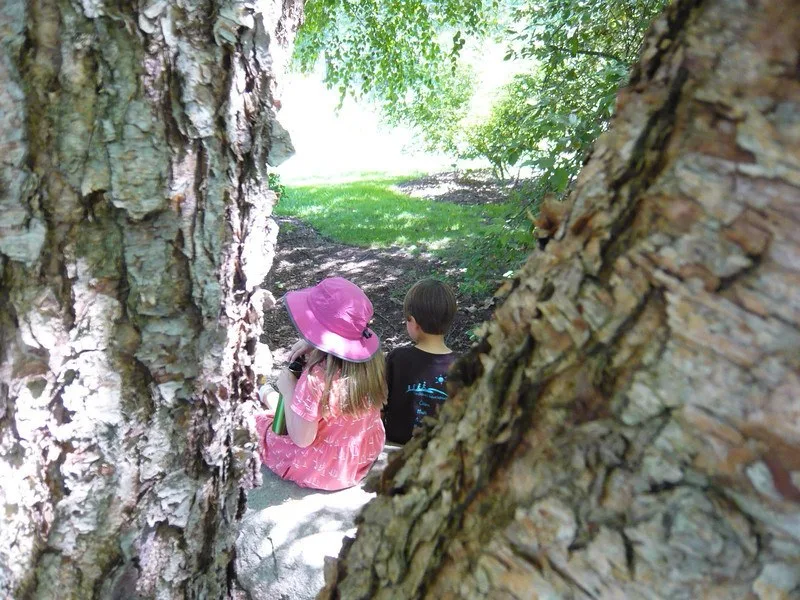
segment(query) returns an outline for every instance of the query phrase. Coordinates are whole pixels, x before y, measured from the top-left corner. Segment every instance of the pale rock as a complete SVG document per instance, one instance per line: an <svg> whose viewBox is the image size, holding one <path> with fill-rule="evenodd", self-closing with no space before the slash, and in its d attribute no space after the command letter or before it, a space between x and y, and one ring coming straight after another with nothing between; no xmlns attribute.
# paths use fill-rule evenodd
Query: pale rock
<svg viewBox="0 0 800 600"><path fill-rule="evenodd" d="M800 564L771 563L764 566L758 578L753 585L753 589L759 600L791 600L800 590Z"/></svg>
<svg viewBox="0 0 800 600"><path fill-rule="evenodd" d="M296 152L289 133L274 117L270 122L270 127L269 148L267 156L267 163L273 167L277 167L293 156Z"/></svg>

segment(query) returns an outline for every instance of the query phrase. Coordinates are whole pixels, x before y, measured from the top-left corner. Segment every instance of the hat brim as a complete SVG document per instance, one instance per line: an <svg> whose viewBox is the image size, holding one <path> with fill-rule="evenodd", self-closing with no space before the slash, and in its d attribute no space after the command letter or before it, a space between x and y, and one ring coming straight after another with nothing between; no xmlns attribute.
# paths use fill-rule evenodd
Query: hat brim
<svg viewBox="0 0 800 600"><path fill-rule="evenodd" d="M294 325L303 338L314 347L344 360L352 362L365 362L371 359L379 349L380 343L379 337L371 329L367 329L371 336L353 340L327 330L315 317L309 305L308 300L312 287L285 293L284 300L288 313Z"/></svg>

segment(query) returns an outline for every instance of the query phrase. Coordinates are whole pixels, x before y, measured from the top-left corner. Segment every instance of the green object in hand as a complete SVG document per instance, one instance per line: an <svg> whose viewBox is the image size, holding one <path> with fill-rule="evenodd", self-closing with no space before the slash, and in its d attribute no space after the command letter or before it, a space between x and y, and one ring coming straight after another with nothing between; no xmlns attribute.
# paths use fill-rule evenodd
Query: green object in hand
<svg viewBox="0 0 800 600"><path fill-rule="evenodd" d="M272 425L272 431L278 435L287 435L288 433L285 417L284 402L283 396L280 395L276 406L275 413Z"/></svg>
<svg viewBox="0 0 800 600"><path fill-rule="evenodd" d="M278 435L288 435L288 430L286 425L284 401L283 396L279 394L272 426L272 431ZM295 378L299 378L302 372L306 360L303 355L290 363L287 368L294 376Z"/></svg>

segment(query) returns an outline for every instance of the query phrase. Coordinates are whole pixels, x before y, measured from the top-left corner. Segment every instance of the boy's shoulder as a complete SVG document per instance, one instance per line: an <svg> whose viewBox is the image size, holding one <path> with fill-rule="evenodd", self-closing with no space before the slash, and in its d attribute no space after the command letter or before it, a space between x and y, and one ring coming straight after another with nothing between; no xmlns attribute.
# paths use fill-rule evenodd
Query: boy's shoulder
<svg viewBox="0 0 800 600"><path fill-rule="evenodd" d="M446 362L454 360L459 356L454 352L447 354L434 354L421 350L414 346L402 346L395 348L388 353L387 360L412 360L416 362Z"/></svg>
<svg viewBox="0 0 800 600"><path fill-rule="evenodd" d="M387 361L396 360L411 356L414 352L414 346L401 346L393 348L387 355Z"/></svg>
<svg viewBox="0 0 800 600"><path fill-rule="evenodd" d="M402 346L398 346L389 351L388 356L393 356L411 353L416 349L414 345L406 345Z"/></svg>

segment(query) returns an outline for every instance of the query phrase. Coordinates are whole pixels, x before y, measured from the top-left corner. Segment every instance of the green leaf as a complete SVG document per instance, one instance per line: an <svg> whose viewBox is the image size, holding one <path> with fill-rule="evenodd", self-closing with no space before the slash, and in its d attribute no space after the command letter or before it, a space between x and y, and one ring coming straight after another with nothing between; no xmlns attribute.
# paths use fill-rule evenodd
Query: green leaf
<svg viewBox="0 0 800 600"><path fill-rule="evenodd" d="M570 174L568 170L563 168L560 168L555 170L550 178L550 182L553 189L556 193L562 193L566 188L570 178Z"/></svg>

